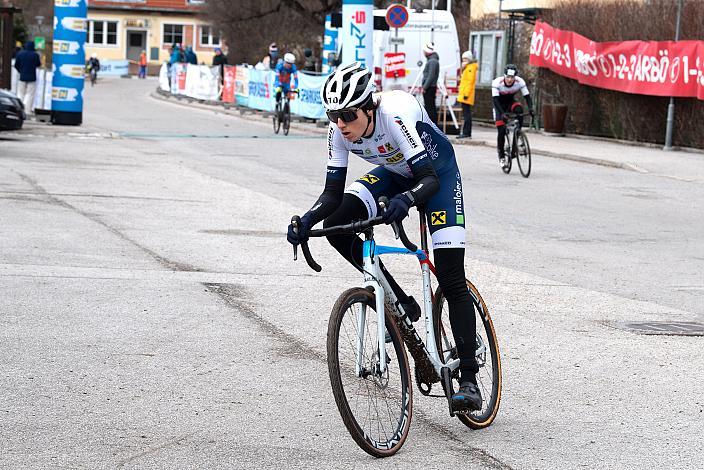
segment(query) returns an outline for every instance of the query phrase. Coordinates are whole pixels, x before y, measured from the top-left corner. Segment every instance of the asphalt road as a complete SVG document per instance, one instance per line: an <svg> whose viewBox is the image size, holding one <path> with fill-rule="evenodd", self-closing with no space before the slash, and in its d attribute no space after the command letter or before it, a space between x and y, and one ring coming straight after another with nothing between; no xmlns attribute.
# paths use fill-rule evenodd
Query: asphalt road
<svg viewBox="0 0 704 470"><path fill-rule="evenodd" d="M457 151L463 177L469 228L466 269L490 307L501 344L505 392L497 421L487 430L471 431L447 416L445 402L416 394L410 438L397 456L379 462L358 449L343 426L331 395L325 359L326 319L339 292L360 282L357 275L320 239L310 245L324 272L315 275L302 261L294 263L284 235L291 214L304 212L321 192L326 162L323 135L297 130L287 137L273 135L270 122L254 115L241 119L151 99L155 81L105 80L86 92L85 126L59 129L31 123L21 132L0 134L0 333L0 467L7 468L542 468L700 468L704 437L703 337L643 336L616 327L620 321L704 321L704 227L701 185L659 176L536 156L530 179L501 173L490 148L461 146ZM389 268L407 285L417 284L413 262L392 258ZM365 163L352 159L351 177L365 172Z"/></svg>

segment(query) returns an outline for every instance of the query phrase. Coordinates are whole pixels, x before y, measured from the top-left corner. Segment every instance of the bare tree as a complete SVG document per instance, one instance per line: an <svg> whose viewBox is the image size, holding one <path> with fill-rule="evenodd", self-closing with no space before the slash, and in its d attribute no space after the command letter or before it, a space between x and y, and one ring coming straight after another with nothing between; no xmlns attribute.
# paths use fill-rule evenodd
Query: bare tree
<svg viewBox="0 0 704 470"><path fill-rule="evenodd" d="M341 10L342 0L242 0L235 2L227 0L209 0L206 4L204 15L209 22L222 31L223 36L229 45L229 58L231 62L245 62L256 63L267 53L269 44L275 41L279 46L280 51L294 51L300 58L303 48L310 47L315 49L321 47L325 15Z"/></svg>

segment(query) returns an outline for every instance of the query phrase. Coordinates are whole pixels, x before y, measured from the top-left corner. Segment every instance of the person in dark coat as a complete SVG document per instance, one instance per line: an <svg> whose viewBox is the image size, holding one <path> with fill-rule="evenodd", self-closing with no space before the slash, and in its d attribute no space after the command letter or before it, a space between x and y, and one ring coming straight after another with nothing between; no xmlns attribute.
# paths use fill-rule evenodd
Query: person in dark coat
<svg viewBox="0 0 704 470"><path fill-rule="evenodd" d="M35 50L35 46L33 41L27 41L23 50L16 55L14 67L20 73L17 90L17 95L24 104L26 112L29 113L33 111L33 103L36 90L36 79L37 81L36 69L41 66L41 60L39 55Z"/></svg>
<svg viewBox="0 0 704 470"><path fill-rule="evenodd" d="M309 72L317 72L316 60L313 56L312 50L309 48L304 48L304 64L302 70Z"/></svg>
<svg viewBox="0 0 704 470"><path fill-rule="evenodd" d="M222 84L224 81L224 66L228 64L227 56L223 53L221 48L215 48L214 50L215 54L212 60L212 66L218 66L219 68L220 80Z"/></svg>
<svg viewBox="0 0 704 470"><path fill-rule="evenodd" d="M427 61L423 70L422 85L422 91L424 100L424 104L430 118L437 125L437 111L435 101L440 68L439 63L439 57L435 50L433 43L428 43L422 48Z"/></svg>
<svg viewBox="0 0 704 470"><path fill-rule="evenodd" d="M197 57L191 46L186 46L185 51L185 56L186 62L190 64L196 65L198 64Z"/></svg>

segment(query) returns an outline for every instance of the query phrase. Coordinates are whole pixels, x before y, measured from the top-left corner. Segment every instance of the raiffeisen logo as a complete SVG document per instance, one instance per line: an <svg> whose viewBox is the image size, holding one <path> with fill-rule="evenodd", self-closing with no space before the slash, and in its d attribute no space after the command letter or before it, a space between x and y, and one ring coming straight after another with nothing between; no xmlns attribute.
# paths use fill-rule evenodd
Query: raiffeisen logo
<svg viewBox="0 0 704 470"><path fill-rule="evenodd" d="M401 129L401 130L407 139L410 144L411 144L412 148L416 148L418 145L413 138L405 125L402 120L400 116L395 116L394 119Z"/></svg>

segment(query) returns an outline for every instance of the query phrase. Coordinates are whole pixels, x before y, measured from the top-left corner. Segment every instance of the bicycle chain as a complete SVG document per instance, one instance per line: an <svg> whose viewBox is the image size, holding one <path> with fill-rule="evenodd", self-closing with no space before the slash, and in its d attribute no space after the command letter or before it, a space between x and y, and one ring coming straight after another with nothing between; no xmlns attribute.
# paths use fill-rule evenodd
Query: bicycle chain
<svg viewBox="0 0 704 470"><path fill-rule="evenodd" d="M396 324L400 330L401 336L415 362L416 376L416 380L422 393L426 395L429 393L432 384L439 382L440 378L436 372L434 367L428 358L425 346L407 315L401 316L398 315L398 310L386 301L385 306L386 311L393 312L393 316ZM423 390L422 384L427 386L427 392Z"/></svg>

